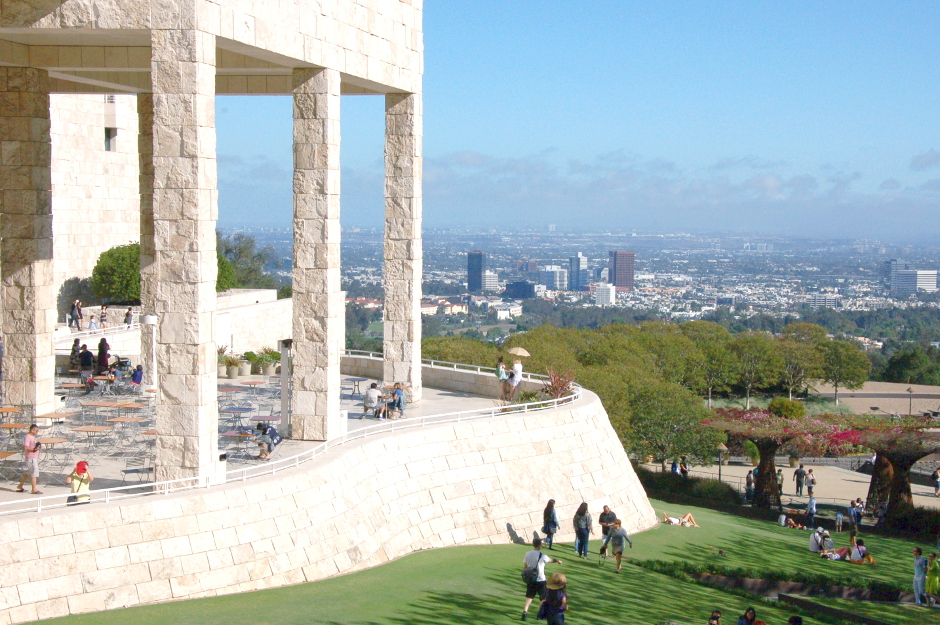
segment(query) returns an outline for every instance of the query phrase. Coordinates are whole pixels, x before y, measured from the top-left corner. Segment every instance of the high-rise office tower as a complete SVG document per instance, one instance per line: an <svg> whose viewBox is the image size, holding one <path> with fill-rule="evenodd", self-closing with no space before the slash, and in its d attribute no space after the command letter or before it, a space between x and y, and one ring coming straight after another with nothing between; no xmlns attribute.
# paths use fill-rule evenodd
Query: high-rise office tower
<svg viewBox="0 0 940 625"><path fill-rule="evenodd" d="M889 287L891 291L899 291L898 271L912 270L913 268L909 263L901 259L891 259L889 262Z"/></svg>
<svg viewBox="0 0 940 625"><path fill-rule="evenodd" d="M569 280L568 291L581 291L588 283L588 258L579 252L574 256L569 258L568 278Z"/></svg>
<svg viewBox="0 0 940 625"><path fill-rule="evenodd" d="M634 289L634 269L635 253L632 251L609 251L609 283L614 285L618 290L631 291Z"/></svg>
<svg viewBox="0 0 940 625"><path fill-rule="evenodd" d="M473 292L478 292L483 290L483 274L485 270L486 258L485 252L477 250L468 252L467 271L467 279L468 291Z"/></svg>
<svg viewBox="0 0 940 625"><path fill-rule="evenodd" d="M595 303L599 306L610 306L616 304L616 287L611 284L598 284L595 293Z"/></svg>

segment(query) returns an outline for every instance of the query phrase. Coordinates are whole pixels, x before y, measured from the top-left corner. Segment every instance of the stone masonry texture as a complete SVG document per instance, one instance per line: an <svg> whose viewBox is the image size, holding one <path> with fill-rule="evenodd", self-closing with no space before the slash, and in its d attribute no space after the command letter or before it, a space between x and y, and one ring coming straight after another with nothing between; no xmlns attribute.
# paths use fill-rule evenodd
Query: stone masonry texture
<svg viewBox="0 0 940 625"><path fill-rule="evenodd" d="M421 316L420 311L422 260L422 102L420 94L391 94L386 96L385 177L385 195L386 199L384 253L385 262L384 273L385 304L384 309L384 381L389 382L403 382L411 385L413 401L421 398Z"/></svg>
<svg viewBox="0 0 940 625"><path fill-rule="evenodd" d="M293 73L294 159L294 192L293 337L294 341L292 437L307 440L325 440L336 435L340 413L340 359L345 345L345 300L341 287L340 242L340 76L337 70L295 69Z"/></svg>
<svg viewBox="0 0 940 625"><path fill-rule="evenodd" d="M216 295L217 259L216 255L217 189L215 118L215 36L193 30L174 28L191 7L192 1L173 3L180 16L152 25L153 140L153 177L154 257L157 270L155 312L159 316L156 349L159 378L156 415L157 441L155 463L157 480L176 479L215 472L218 461L217 428L217 359L213 329Z"/></svg>
<svg viewBox="0 0 940 625"><path fill-rule="evenodd" d="M597 396L587 391L580 400L563 408L388 433L335 448L311 463L268 477L209 490L117 503L0 520L0 625L149 603L235 593L314 581L375 566L418 550L468 544L509 544L514 534L529 538L542 527L541 513L547 499L555 498L562 526L558 540L573 540L570 520L581 501L587 501L593 513L609 503L632 534L656 525L657 519Z"/></svg>
<svg viewBox="0 0 940 625"><path fill-rule="evenodd" d="M22 417L27 420L36 415L51 412L54 406L54 355L52 334L55 322L55 299L53 283L53 248L51 174L51 145L48 72L32 68L4 67L0 69L0 212L0 297L2 301L2 329L5 341L5 355L3 359L4 401L23 408Z"/></svg>

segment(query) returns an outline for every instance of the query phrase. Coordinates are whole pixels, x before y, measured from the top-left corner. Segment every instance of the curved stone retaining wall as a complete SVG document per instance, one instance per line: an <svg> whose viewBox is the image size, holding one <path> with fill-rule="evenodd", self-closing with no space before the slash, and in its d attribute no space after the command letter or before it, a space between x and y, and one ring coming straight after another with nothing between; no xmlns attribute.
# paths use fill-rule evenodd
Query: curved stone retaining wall
<svg viewBox="0 0 940 625"><path fill-rule="evenodd" d="M141 604L240 592L311 581L374 566L418 550L454 545L508 543L516 535L529 540L541 525L541 511L548 498L556 499L562 524L559 540L573 540L570 521L579 502L587 500L593 513L609 502L631 533L651 527L658 521L596 395L586 391L581 400L559 409L392 432L335 448L315 461L276 475L204 491L149 497L118 504L85 506L0 520L0 625Z"/></svg>

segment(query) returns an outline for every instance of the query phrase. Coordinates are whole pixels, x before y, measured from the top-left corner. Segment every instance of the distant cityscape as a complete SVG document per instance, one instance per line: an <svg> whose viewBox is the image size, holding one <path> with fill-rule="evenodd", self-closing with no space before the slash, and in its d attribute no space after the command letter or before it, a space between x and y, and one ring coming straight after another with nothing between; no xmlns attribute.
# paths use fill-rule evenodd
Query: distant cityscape
<svg viewBox="0 0 940 625"><path fill-rule="evenodd" d="M871 240L835 241L822 239L737 235L559 233L550 227L543 231L504 232L461 230L429 230L424 235L425 314L457 315L473 304L506 319L521 314L520 302L529 299L543 299L578 307L619 307L653 311L676 320L696 319L723 306L736 314L788 314L806 307L863 310L918 306L938 307L939 248L893 245ZM345 283L374 288L373 305L380 305L383 262L380 230L346 229L343 234L343 274ZM283 260L277 272L286 283L290 277L291 239L289 229L258 228L241 230L253 235L260 245L270 245Z"/></svg>

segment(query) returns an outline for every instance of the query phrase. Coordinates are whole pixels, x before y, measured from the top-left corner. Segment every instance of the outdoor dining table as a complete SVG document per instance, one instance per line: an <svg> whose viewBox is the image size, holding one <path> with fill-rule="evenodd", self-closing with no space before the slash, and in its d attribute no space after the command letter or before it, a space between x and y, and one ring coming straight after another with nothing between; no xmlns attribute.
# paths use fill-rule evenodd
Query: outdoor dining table
<svg viewBox="0 0 940 625"><path fill-rule="evenodd" d="M239 448L239 452L245 456L250 458L251 454L249 446L251 437L253 439L253 434L244 433L236 430L232 430L220 434L220 437L227 438L234 438Z"/></svg>
<svg viewBox="0 0 940 625"><path fill-rule="evenodd" d="M11 413L19 412L22 408L15 406L4 406L0 408L0 415L13 414ZM0 416L0 420L4 417Z"/></svg>
<svg viewBox="0 0 940 625"><path fill-rule="evenodd" d="M156 429L152 429L145 431L141 434L151 436L155 436L157 433Z"/></svg>
<svg viewBox="0 0 940 625"><path fill-rule="evenodd" d="M14 456L20 453L16 452L4 451L6 452L0 452L0 461L4 461ZM9 465L5 461L0 466L0 476L9 477L4 475L4 469L11 469L15 471L18 467Z"/></svg>
<svg viewBox="0 0 940 625"><path fill-rule="evenodd" d="M70 395L75 391L79 389L82 389L86 388L86 385L81 383L64 383L60 385L60 388L64 389L68 391Z"/></svg>
<svg viewBox="0 0 940 625"><path fill-rule="evenodd" d="M68 442L68 439L64 438L51 437L49 438L38 438L37 442L41 443L43 446L47 446L51 448L58 444Z"/></svg>
<svg viewBox="0 0 940 625"><path fill-rule="evenodd" d="M244 416L254 411L254 408L244 407L226 407L221 409L220 408L220 413L231 415L230 419L235 423L239 422Z"/></svg>
<svg viewBox="0 0 940 625"><path fill-rule="evenodd" d="M282 419L280 415L258 415L249 419L250 422L271 422L273 423L278 422Z"/></svg>
<svg viewBox="0 0 940 625"><path fill-rule="evenodd" d="M369 378L361 377L351 377L347 379L353 383L353 390L350 396L351 398L358 394L361 398L363 395L360 386L361 382L365 382L369 380Z"/></svg>
<svg viewBox="0 0 940 625"><path fill-rule="evenodd" d="M73 431L85 433L91 444L93 446L97 445L98 435L113 430L112 426L81 426L73 429Z"/></svg>
<svg viewBox="0 0 940 625"><path fill-rule="evenodd" d="M248 381L243 383L243 385L248 386L252 394L255 394L258 386L262 386L266 384L264 381Z"/></svg>

